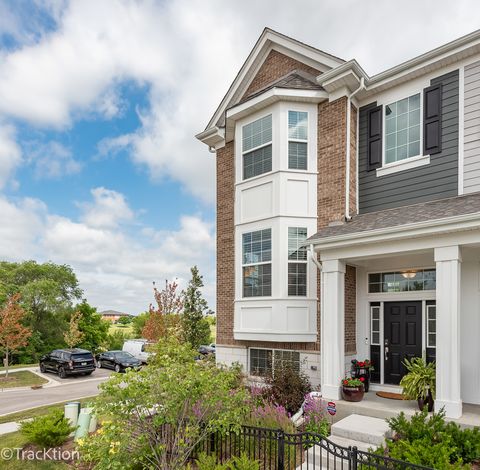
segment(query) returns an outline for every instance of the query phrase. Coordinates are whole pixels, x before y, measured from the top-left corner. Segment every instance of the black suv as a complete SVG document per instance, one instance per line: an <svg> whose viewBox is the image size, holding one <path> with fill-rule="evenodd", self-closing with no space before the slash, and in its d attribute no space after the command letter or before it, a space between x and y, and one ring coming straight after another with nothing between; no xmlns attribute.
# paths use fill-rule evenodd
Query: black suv
<svg viewBox="0 0 480 470"><path fill-rule="evenodd" d="M48 354L41 357L39 365L42 373L50 371L58 374L60 378L65 378L69 375L74 375L81 374L90 375L95 369L95 363L93 354L86 350L75 348L73 349L61 349L55 350Z"/></svg>

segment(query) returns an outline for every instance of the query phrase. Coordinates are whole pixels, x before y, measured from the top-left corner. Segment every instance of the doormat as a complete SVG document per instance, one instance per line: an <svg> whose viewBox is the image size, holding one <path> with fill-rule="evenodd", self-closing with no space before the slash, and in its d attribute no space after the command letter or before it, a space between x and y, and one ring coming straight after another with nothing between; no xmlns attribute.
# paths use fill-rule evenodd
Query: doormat
<svg viewBox="0 0 480 470"><path fill-rule="evenodd" d="M380 397L389 399L398 400L403 400L404 398L402 394L398 393L389 392L379 391L380 392L376 392L376 395Z"/></svg>

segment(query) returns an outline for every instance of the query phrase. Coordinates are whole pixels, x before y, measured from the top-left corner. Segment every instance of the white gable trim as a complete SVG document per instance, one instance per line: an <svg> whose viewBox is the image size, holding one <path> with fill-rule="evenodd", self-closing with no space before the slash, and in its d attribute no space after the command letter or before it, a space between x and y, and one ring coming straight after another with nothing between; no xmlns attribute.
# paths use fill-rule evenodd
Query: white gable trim
<svg viewBox="0 0 480 470"><path fill-rule="evenodd" d="M205 130L196 136L201 140L204 132L216 126L218 122L227 109L238 103L272 49L297 60L323 72L339 66L344 63L344 61L298 41L266 28L260 37L244 63L235 79L208 124Z"/></svg>

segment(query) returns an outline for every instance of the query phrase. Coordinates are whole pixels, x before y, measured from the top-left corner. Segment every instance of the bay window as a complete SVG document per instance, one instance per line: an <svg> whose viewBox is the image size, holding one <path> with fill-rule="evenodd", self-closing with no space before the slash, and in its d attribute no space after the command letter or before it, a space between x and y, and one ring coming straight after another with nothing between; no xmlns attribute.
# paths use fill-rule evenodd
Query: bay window
<svg viewBox="0 0 480 470"><path fill-rule="evenodd" d="M307 170L308 142L308 112L290 111L288 113L288 136L289 140L288 145L288 169Z"/></svg>
<svg viewBox="0 0 480 470"><path fill-rule="evenodd" d="M254 121L242 127L242 144L243 166L243 180L248 179L258 175L272 171L272 116L271 114Z"/></svg>
<svg viewBox="0 0 480 470"><path fill-rule="evenodd" d="M307 229L304 227L288 227L288 296L307 296L307 251L305 246L301 246L305 243L307 236Z"/></svg>
<svg viewBox="0 0 480 470"><path fill-rule="evenodd" d="M271 270L271 228L242 234L242 269L243 297L248 297L271 296L271 279L272 275Z"/></svg>

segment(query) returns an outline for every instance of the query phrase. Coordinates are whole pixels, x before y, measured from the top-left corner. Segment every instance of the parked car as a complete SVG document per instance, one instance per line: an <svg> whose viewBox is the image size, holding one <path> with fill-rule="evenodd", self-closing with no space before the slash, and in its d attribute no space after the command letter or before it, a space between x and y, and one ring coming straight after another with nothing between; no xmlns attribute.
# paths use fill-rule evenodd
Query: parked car
<svg viewBox="0 0 480 470"><path fill-rule="evenodd" d="M127 368L139 369L142 365L142 361L136 358L128 352L122 351L108 351L97 355L96 358L96 364L98 368L109 368L115 370L115 372L125 372Z"/></svg>
<svg viewBox="0 0 480 470"><path fill-rule="evenodd" d="M201 345L198 350L199 353L205 355L211 354L215 354L215 348L210 345Z"/></svg>
<svg viewBox="0 0 480 470"><path fill-rule="evenodd" d="M148 359L153 354L147 350L148 345L152 343L145 339L133 339L131 340L127 340L124 344L122 350L131 354L136 358L143 362L143 363L147 363Z"/></svg>
<svg viewBox="0 0 480 470"><path fill-rule="evenodd" d="M89 351L82 349L75 348L71 349L58 349L41 357L39 364L41 372L53 372L58 374L61 379L65 378L70 375L80 375L78 374L90 375L95 369L95 363L93 354Z"/></svg>

